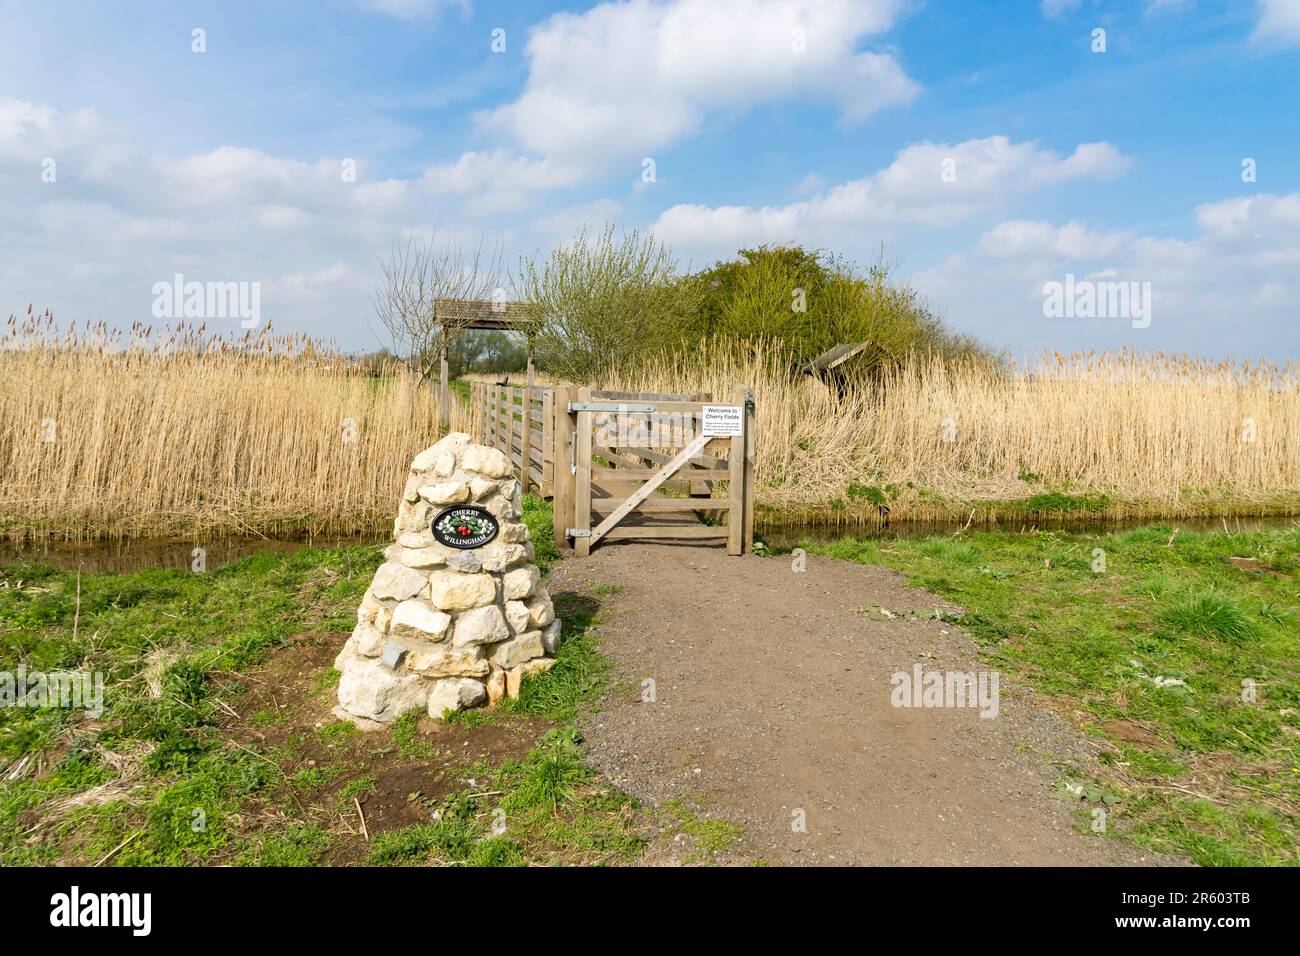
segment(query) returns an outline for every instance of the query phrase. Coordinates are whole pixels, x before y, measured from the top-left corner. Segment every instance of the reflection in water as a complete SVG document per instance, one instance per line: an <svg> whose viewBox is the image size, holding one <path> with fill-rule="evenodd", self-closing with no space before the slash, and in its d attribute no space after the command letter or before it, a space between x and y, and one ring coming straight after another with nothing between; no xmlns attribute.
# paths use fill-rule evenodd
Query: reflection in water
<svg viewBox="0 0 1300 956"><path fill-rule="evenodd" d="M365 537L319 537L308 541L271 539L256 537L228 537L205 541L148 538L107 541L79 541L47 540L19 543L0 540L0 567L26 561L89 573L108 571L127 573L160 568L192 569L195 547L203 547L207 571L256 553L292 553L307 547L333 547L341 545L374 546L389 543L387 537L369 536ZM972 524L970 531L997 529L1011 534L1035 529L1083 533L1107 533L1162 523L1188 531L1222 531L1243 532L1300 527L1300 519L1293 517L1256 518L1082 521L1075 522L1005 521L994 526ZM950 535L966 527L962 522L915 522L897 521L884 525L761 525L758 535L772 548L790 548L802 541L828 542L848 537L863 539L887 539Z"/></svg>
<svg viewBox="0 0 1300 956"><path fill-rule="evenodd" d="M210 571L257 552L290 553L309 547L333 547L341 545L376 545L384 542L374 537L320 537L310 540L281 540L258 537L229 537L204 541L148 538L110 541L78 541L46 540L31 542L0 541L0 567L26 561L68 570L80 569L87 573L104 572L131 573L147 569L173 568L190 570L195 560L194 548L203 548L206 570Z"/></svg>
<svg viewBox="0 0 1300 956"><path fill-rule="evenodd" d="M1300 518L1284 516L1263 517L1197 518L1163 519L1156 518L1065 521L1035 520L1004 520L995 524L967 524L959 521L897 521L872 525L846 525L808 524L794 526L773 524L758 528L758 535L772 548L790 548L802 541L825 543L847 538L884 540L936 536L948 536L960 531L999 531L1012 534L1038 530L1065 533L1101 534L1126 531L1153 525L1165 525L1185 531L1226 531L1240 533L1300 527Z"/></svg>

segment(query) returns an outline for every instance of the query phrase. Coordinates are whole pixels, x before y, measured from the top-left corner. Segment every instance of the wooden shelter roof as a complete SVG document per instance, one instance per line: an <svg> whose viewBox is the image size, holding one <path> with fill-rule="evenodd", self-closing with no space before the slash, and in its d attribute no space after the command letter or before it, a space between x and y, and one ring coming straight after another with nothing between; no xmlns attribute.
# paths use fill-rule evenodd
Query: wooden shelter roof
<svg viewBox="0 0 1300 956"><path fill-rule="evenodd" d="M539 318L528 303L521 302L474 299L450 299L438 298L435 303L436 314L450 325L473 330L494 330L519 332L528 335L534 331L539 323Z"/></svg>

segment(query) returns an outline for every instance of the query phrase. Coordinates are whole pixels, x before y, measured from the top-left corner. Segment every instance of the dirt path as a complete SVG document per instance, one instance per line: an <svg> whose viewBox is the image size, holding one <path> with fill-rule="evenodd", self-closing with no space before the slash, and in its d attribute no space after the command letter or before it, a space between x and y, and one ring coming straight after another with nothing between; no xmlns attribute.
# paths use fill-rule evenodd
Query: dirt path
<svg viewBox="0 0 1300 956"><path fill-rule="evenodd" d="M821 864L1147 864L1167 862L1112 839L1077 834L1068 803L1054 794L1066 766L1095 759L1079 737L1027 691L1001 682L999 716L981 720L976 709L904 709L892 707L890 676L922 662L925 669L979 671L974 644L950 625L937 620L888 619L868 608L925 613L950 604L904 584L898 574L882 569L809 556L805 573L792 572L791 558L728 557L719 549L664 544L610 543L585 559L569 559L552 571L550 591L602 592L601 644L615 662L623 685L583 727L592 761L618 785L655 805L675 798L744 827L744 835L727 861ZM655 702L641 701L642 681L655 680ZM800 809L806 817L806 833L795 832L793 824Z"/></svg>

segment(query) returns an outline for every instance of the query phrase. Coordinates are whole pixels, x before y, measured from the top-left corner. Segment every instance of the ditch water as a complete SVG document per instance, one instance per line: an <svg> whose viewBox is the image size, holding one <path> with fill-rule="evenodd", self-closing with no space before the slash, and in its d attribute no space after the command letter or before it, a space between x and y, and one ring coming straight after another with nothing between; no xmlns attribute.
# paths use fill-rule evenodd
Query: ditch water
<svg viewBox="0 0 1300 956"><path fill-rule="evenodd" d="M277 539L249 536L205 540L148 538L86 541L44 540L29 542L0 541L0 568L25 561L73 571L131 573L148 569L190 569L195 559L194 548L203 547L206 570L212 570L250 555L265 552L288 554L309 547L362 546L386 544L389 538L382 536L320 537L308 540ZM759 526L758 535L772 548L790 548L803 541L828 542L849 536L865 539L891 539L949 535L965 528L964 522L898 521L885 524L805 524L783 525L771 521ZM1128 530L1160 522L1188 531L1224 530L1246 532L1273 529L1286 529L1300 525L1300 517L1236 517L1224 519L1137 519L1054 522L1044 521L970 525L970 530L999 530L1012 533L1034 529L1084 533L1103 533Z"/></svg>

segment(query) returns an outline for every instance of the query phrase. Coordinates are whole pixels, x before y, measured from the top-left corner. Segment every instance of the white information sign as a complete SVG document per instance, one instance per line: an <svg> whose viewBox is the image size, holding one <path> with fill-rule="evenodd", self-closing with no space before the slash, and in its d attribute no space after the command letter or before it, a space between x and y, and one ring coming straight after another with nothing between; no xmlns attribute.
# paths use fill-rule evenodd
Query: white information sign
<svg viewBox="0 0 1300 956"><path fill-rule="evenodd" d="M702 434L711 437L740 437L743 433L743 410L741 406L727 405L704 405L702 411Z"/></svg>

